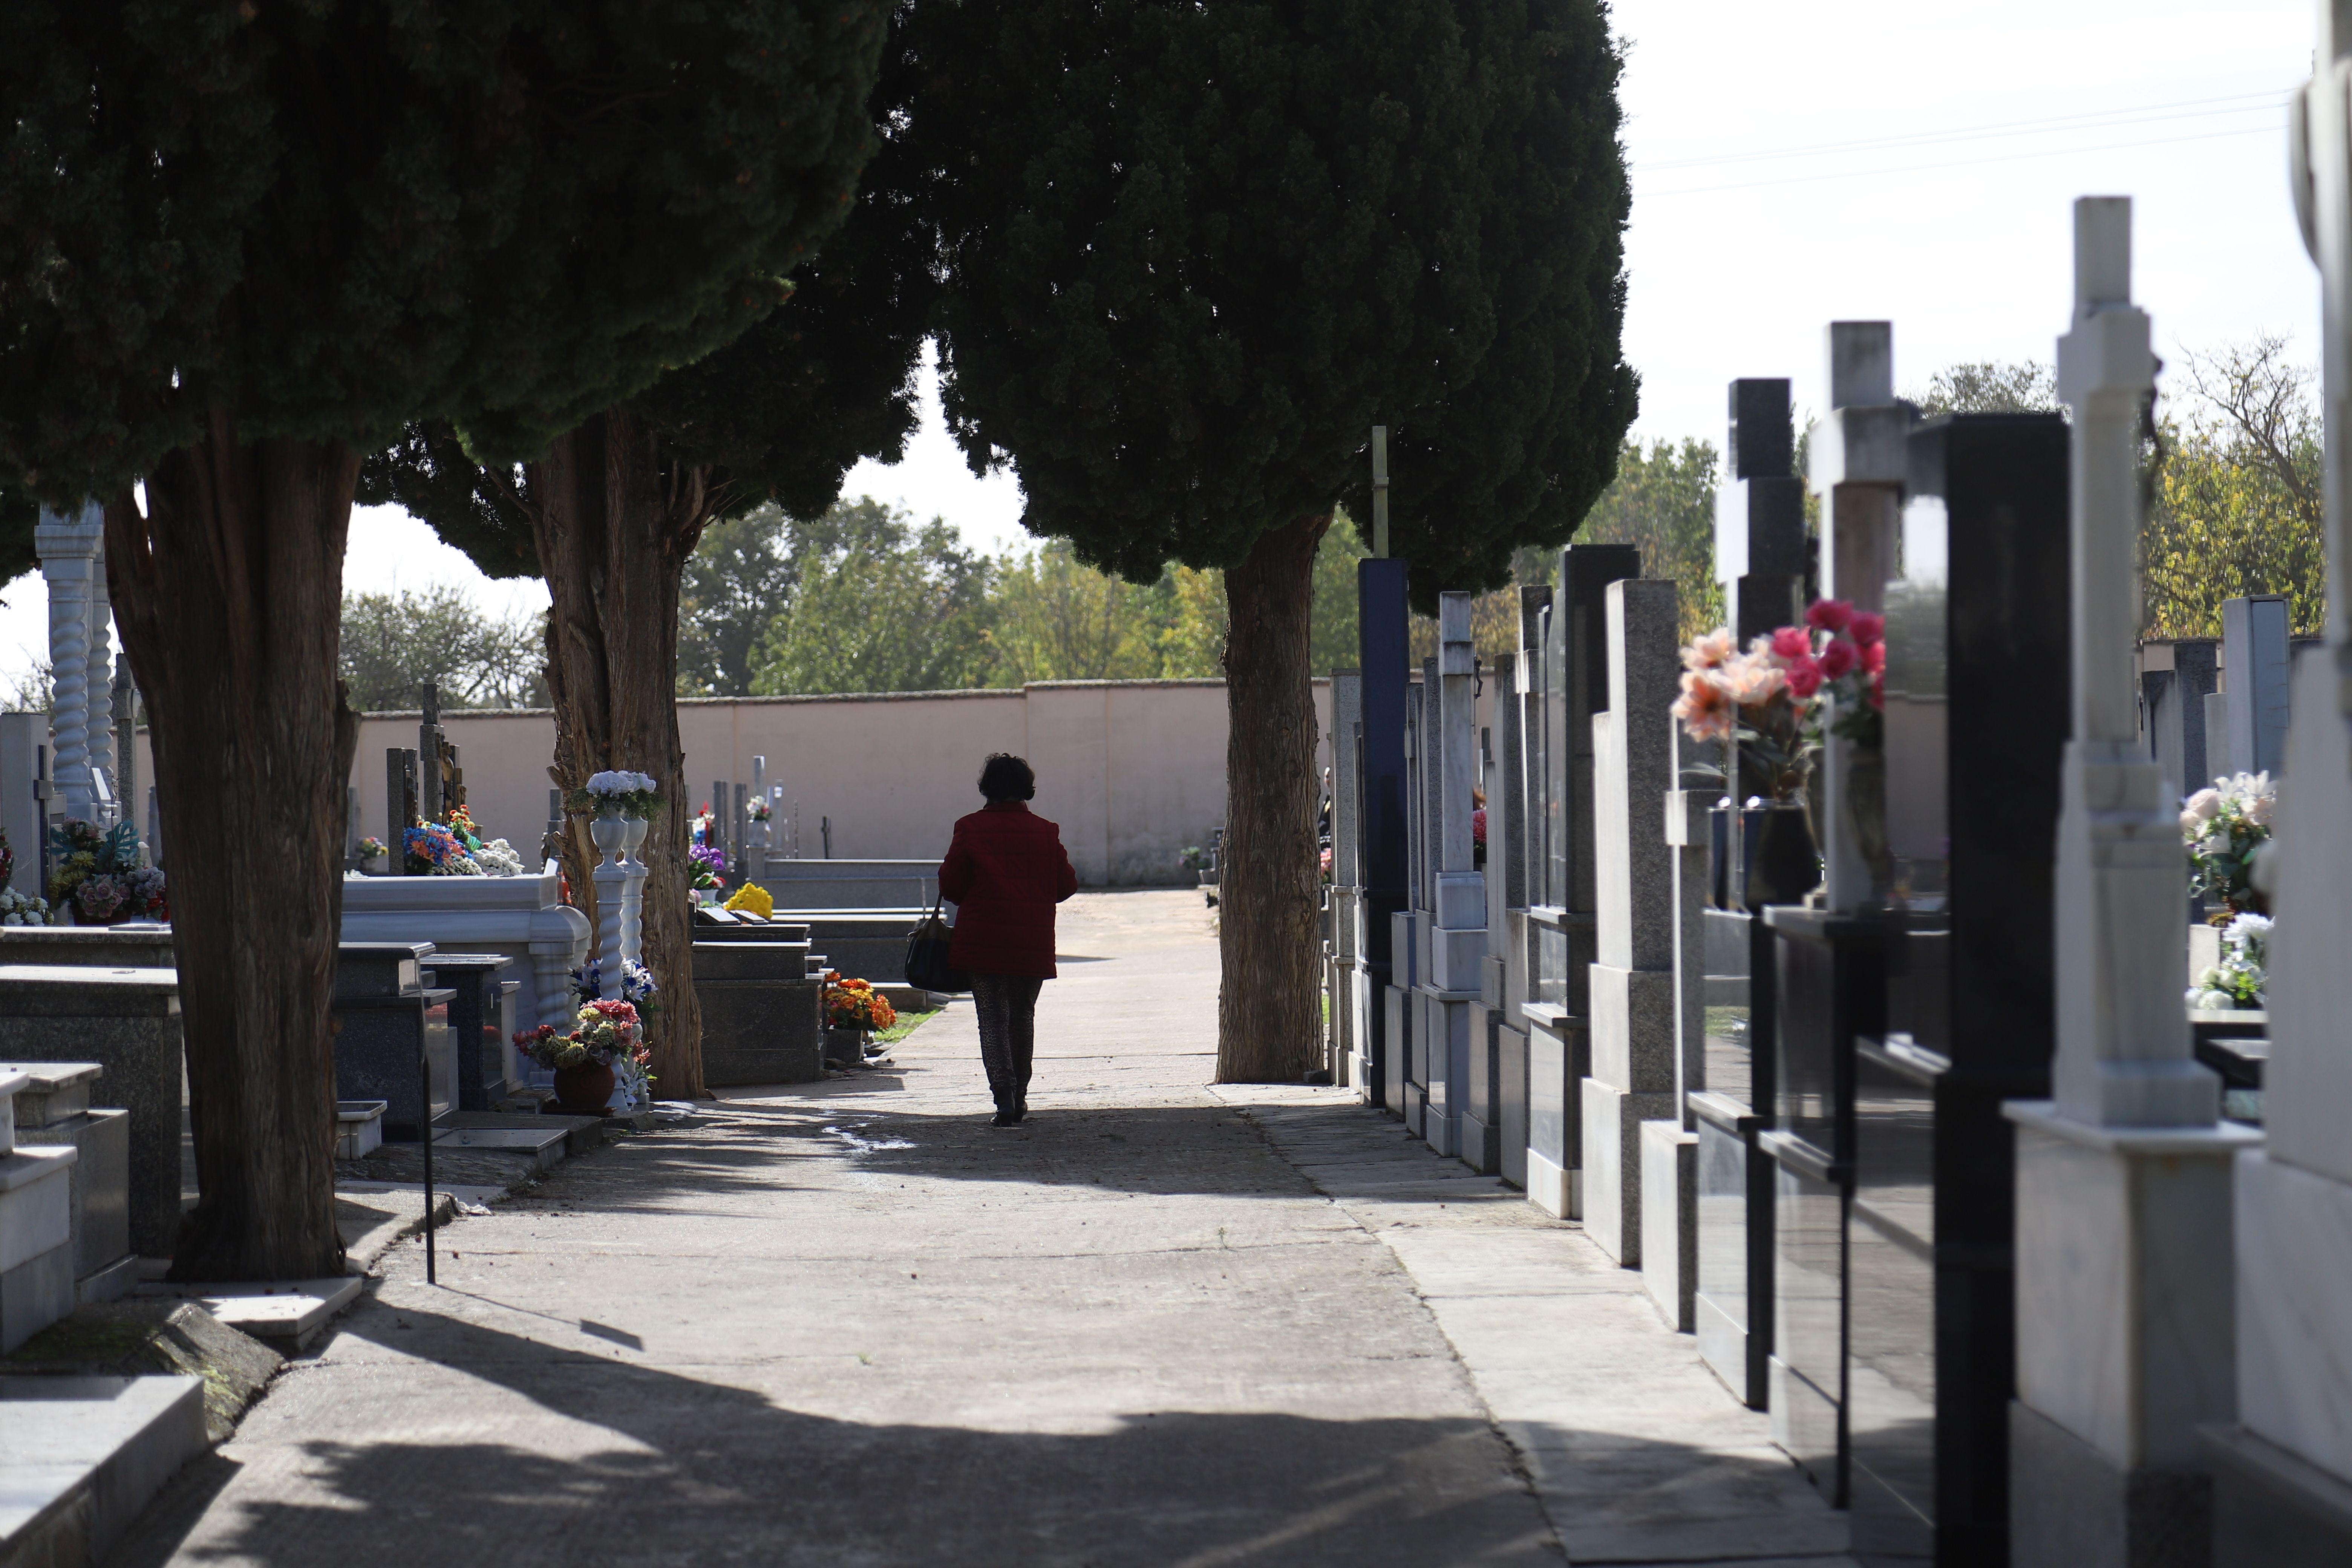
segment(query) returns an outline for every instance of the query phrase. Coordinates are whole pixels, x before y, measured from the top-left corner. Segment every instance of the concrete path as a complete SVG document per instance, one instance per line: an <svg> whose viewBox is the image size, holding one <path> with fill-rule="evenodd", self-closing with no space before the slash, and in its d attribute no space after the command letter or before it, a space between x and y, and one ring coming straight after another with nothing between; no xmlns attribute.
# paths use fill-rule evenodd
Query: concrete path
<svg viewBox="0 0 2352 1568"><path fill-rule="evenodd" d="M1404 1141L1393 1122L1306 1091L1212 1090L1216 951L1198 894L1089 894L1065 907L1063 979L1046 987L1031 1124L992 1131L967 1003L902 1043L896 1070L728 1100L692 1127L622 1142L445 1233L438 1289L426 1287L414 1241L387 1252L377 1293L320 1353L292 1364L228 1446L186 1475L117 1562L219 1564L1559 1564L1564 1536L1575 1563L1769 1562L1835 1548L1795 1472L1756 1449L1758 1419L1689 1375L1696 1358L1580 1235Z"/></svg>

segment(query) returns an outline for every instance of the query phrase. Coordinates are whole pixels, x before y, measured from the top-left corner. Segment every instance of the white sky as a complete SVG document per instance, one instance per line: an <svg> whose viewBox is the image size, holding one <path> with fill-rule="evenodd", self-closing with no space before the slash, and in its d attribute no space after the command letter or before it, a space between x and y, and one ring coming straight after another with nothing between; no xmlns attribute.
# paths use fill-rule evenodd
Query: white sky
<svg viewBox="0 0 2352 1568"><path fill-rule="evenodd" d="M2316 8L2309 0L1984 0L1961 7L1926 7L1891 0L1615 0L1616 26L1630 47L1622 96L1635 174L1625 354L1644 378L1637 437L1724 439L1726 384L1736 376L1791 376L1800 410L1821 407L1822 328L1832 318L1893 321L1898 387L1917 389L1934 370L1959 360L2049 358L2070 304L2070 202L2082 194L2136 197L2136 288L2168 359L2269 331L2291 336L2297 359L2315 360L2318 285L2296 235L2285 184L2284 96L2309 71ZM948 437L929 384L925 424L901 465L853 469L845 489L950 519L974 546L995 552L1021 544L1019 488L1008 473L975 479ZM457 584L499 610L546 602L538 583L494 584L394 508L355 517L344 582L354 590ZM24 670L46 642L44 595L32 577L0 592L0 670Z"/></svg>

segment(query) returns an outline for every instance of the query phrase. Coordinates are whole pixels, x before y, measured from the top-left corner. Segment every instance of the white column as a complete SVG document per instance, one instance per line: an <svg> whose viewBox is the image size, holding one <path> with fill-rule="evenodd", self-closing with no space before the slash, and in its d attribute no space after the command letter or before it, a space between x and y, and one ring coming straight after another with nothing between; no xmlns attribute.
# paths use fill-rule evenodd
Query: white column
<svg viewBox="0 0 2352 1568"><path fill-rule="evenodd" d="M92 590L102 539L102 510L92 501L70 516L42 509L34 539L48 593L53 696L51 773L60 793L66 816L95 820L96 795L91 773L89 662Z"/></svg>
<svg viewBox="0 0 2352 1568"><path fill-rule="evenodd" d="M2352 1016L2352 967L2345 960L2352 927L2352 5L2322 5L2318 73L2294 103L2293 187L2306 244L2323 276L2326 535L2329 596L2325 649L2297 661L2271 889L2275 926L2269 950L2270 1055L2263 1089L2268 1148L2239 1155L2235 1193L2237 1375L2242 1426L2220 1440L2225 1521L2261 1518L2276 1547L2247 1542L2225 1523L2216 1557L2222 1563L2294 1562L2352 1562L2352 1531L2321 1494L2352 1488L2352 1050L2347 1050L2346 1019ZM2233 721L2240 687L2233 647L2231 680Z"/></svg>
<svg viewBox="0 0 2352 1568"><path fill-rule="evenodd" d="M633 818L621 862L627 873L621 888L620 907L619 950L625 963L643 963L643 936L642 928L644 890L649 868L636 855L650 829L649 822ZM623 969L615 967L613 983L617 989Z"/></svg>
<svg viewBox="0 0 2352 1568"><path fill-rule="evenodd" d="M1831 322L1826 340L1831 412L1812 426L1808 451L1809 482L1822 500L1820 563L1821 597L1849 601L1858 610L1883 612L1885 584L1892 574L1897 524L1907 468L1911 410L1894 399L1891 323L1882 321ZM1826 737L1820 759L1822 820L1814 825L1822 847L1828 907L1851 912L1871 900L1874 875L1852 823L1846 784L1852 743L1833 734Z"/></svg>
<svg viewBox="0 0 2352 1568"><path fill-rule="evenodd" d="M2184 854L2163 768L2138 743L2131 677L2141 495L2137 440L2154 370L2148 317L2130 301L2129 200L2103 196L2076 203L2074 328L2058 343L2059 391L2071 407L2072 733L2063 758L2056 895L2057 1046L2054 1102L2011 1102L2016 1131L2017 1411L2011 1424L2011 1545L2016 1568L2053 1568L2084 1561L2083 1543L2097 1541L2117 1563L2200 1562L2202 1545L2179 1539L2183 1522L2200 1518L2207 1489L2197 1427L2232 1415L2230 1162L2257 1134L2216 1121L2218 1079L2191 1058L2179 965L2185 941Z"/></svg>
<svg viewBox="0 0 2352 1568"><path fill-rule="evenodd" d="M88 696L88 745L93 792L102 816L119 816L121 810L114 752L113 672L110 641L110 600L107 584L101 515L101 528L89 581L89 597L85 614L90 647L84 671Z"/></svg>

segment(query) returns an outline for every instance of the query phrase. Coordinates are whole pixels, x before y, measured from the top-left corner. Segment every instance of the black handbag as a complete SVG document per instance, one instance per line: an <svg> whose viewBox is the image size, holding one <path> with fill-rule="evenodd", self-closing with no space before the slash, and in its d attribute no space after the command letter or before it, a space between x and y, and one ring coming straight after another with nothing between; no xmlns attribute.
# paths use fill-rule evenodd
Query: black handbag
<svg viewBox="0 0 2352 1568"><path fill-rule="evenodd" d="M941 919L940 901L935 899L934 906L909 935L903 972L908 985L940 994L969 992L972 986L969 973L953 967L950 960L952 929Z"/></svg>

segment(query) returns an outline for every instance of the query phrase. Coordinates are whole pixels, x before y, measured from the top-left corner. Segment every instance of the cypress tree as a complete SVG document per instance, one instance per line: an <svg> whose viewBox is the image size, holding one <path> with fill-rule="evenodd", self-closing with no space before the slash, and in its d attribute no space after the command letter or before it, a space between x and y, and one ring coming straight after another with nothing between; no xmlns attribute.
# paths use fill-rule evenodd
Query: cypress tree
<svg viewBox="0 0 2352 1568"><path fill-rule="evenodd" d="M1085 562L1150 581L1168 560L1227 570L1228 811L1222 881L1221 1079L1295 1079L1318 1060L1313 748L1307 614L1315 548L1339 501L1361 498L1370 426L1390 424L1400 490L1391 550L1412 561L1417 599L1499 583L1516 547L1564 542L1609 479L1635 405L1635 377L1621 362L1622 233L1629 201L1614 95L1619 66L1602 0L1307 0L1283 5L1171 0L936 0L916 11L919 141L944 261L943 395L950 426L976 468L1009 459L1019 472L1032 532L1066 537Z"/></svg>
<svg viewBox="0 0 2352 1568"><path fill-rule="evenodd" d="M421 421L366 466L362 495L402 503L493 576L542 575L551 591L546 676L556 719L555 780L570 788L604 767L640 769L661 781L668 804L646 838L646 959L665 988L652 1026L653 1071L666 1095L703 1094L698 1011L691 984L690 893L686 860L691 813L676 707L680 581L705 527L771 500L798 517L818 517L836 500L844 474L864 457L896 461L916 424L913 381L930 293L928 243L887 132L902 119L898 78L887 62L872 112L882 143L838 232L795 261L789 300L731 343L585 418L531 462L476 464L452 424ZM564 847L572 899L593 917L593 848L578 823Z"/></svg>
<svg viewBox="0 0 2352 1568"><path fill-rule="evenodd" d="M727 8L635 0L169 0L131 7L16 0L0 22L0 487L56 505L103 502L112 605L147 701L171 872L201 1202L183 1228L173 1269L181 1279L300 1278L341 1272L332 1197L331 993L345 795L357 728L335 682L342 553L360 460L420 416L457 422L488 453L519 458L765 317L780 298L779 260L835 226L871 142L864 114L884 19L873 0L751 0Z"/></svg>

